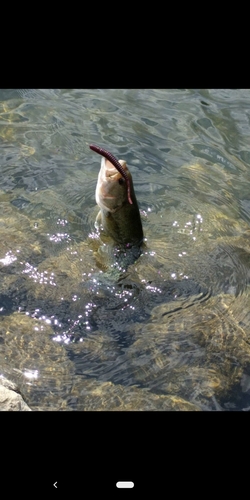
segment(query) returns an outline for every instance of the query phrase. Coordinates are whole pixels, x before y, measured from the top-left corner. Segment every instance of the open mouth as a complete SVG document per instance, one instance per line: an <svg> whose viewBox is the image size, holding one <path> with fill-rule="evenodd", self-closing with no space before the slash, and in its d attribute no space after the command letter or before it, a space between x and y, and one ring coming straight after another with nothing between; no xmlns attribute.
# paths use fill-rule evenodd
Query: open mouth
<svg viewBox="0 0 250 500"><path fill-rule="evenodd" d="M99 147L100 146L92 145L93 144L89 145L90 149L96 152L110 161L110 162L117 170L125 180L127 185L127 193L128 203L133 204L130 193L130 182L129 178L127 174L120 163L119 162L112 154L104 149Z"/></svg>

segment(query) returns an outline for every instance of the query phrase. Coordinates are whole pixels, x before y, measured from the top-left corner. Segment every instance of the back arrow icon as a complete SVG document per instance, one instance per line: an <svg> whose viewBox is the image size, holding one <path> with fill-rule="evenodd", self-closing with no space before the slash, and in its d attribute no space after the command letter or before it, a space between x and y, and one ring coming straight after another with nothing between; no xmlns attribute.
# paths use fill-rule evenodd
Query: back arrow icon
<svg viewBox="0 0 250 500"><path fill-rule="evenodd" d="M56 486L57 482L55 482L53 486L56 488L58 487Z"/></svg>

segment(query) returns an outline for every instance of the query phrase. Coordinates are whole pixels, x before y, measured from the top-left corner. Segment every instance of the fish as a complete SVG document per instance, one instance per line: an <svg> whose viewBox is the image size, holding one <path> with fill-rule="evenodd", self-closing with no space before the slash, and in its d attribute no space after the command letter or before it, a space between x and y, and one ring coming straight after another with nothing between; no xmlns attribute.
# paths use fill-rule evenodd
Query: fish
<svg viewBox="0 0 250 500"><path fill-rule="evenodd" d="M102 156L101 165L98 177L95 194L96 202L100 209L95 222L99 225L107 236L121 249L125 250L133 248L139 250L143 243L143 231L140 213L134 189L132 177L125 160L118 160L110 153L104 149L98 146L91 144L89 148Z"/></svg>

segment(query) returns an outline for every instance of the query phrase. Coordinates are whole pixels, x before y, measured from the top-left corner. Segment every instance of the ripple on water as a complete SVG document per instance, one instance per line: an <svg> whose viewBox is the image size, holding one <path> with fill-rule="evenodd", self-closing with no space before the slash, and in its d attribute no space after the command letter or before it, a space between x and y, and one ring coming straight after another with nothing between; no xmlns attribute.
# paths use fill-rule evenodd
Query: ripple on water
<svg viewBox="0 0 250 500"><path fill-rule="evenodd" d="M245 409L250 406L248 385L249 365L249 194L248 144L249 132L248 92L243 90L85 89L0 91L1 188L0 199L1 209L0 300L2 328L0 338L1 365L19 379L32 407L52 409ZM127 270L122 279L113 280L100 263L97 246L86 239L93 229L95 203L94 194L99 165L89 154L88 144L93 142L108 148L114 155L127 161L132 173L138 200L142 209L146 246L137 262Z"/></svg>

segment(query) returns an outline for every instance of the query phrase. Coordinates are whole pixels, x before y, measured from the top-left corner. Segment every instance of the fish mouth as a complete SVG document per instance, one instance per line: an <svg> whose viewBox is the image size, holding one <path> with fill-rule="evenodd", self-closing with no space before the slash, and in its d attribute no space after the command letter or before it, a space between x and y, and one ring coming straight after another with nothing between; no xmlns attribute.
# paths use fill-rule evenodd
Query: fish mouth
<svg viewBox="0 0 250 500"><path fill-rule="evenodd" d="M98 205L103 209L107 210L111 212L115 212L119 209L126 203L127 197L127 193L126 186L124 178L116 169L110 162L103 157L101 163L101 168L99 173L98 180L96 188L96 200ZM126 162L121 160L121 166L127 169ZM118 185L120 184L124 184L124 187Z"/></svg>
<svg viewBox="0 0 250 500"><path fill-rule="evenodd" d="M130 191L131 187L130 186L130 179L126 171L123 167L121 162L123 161L121 160L117 160L114 156L114 155L102 148L98 146L92 144L88 146L91 147L89 148L102 156L107 159L109 163L113 165L115 168L120 174L122 178L126 181L127 189L127 197L129 204L133 204L133 202L131 198Z"/></svg>
<svg viewBox="0 0 250 500"><path fill-rule="evenodd" d="M106 177L107 177L111 180L117 181L120 179L124 179L124 178L121 173L117 171L117 170L109 160L106 160L103 156L101 164L101 170L102 168L105 176ZM127 174L126 169L127 171L126 163L124 160L119 160L119 162L121 166Z"/></svg>

